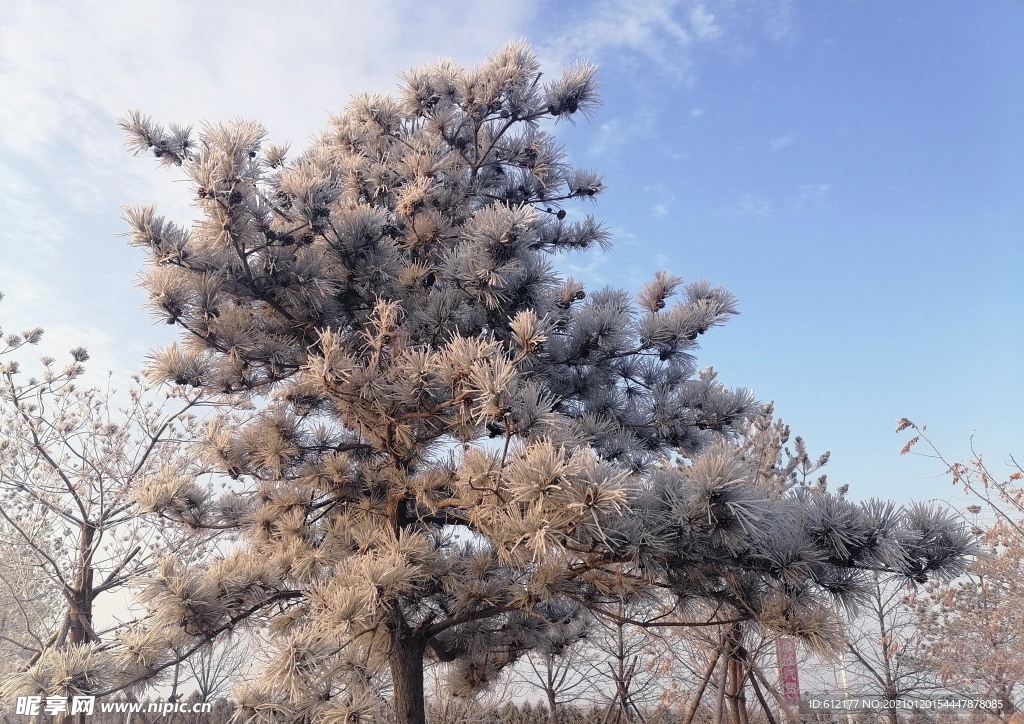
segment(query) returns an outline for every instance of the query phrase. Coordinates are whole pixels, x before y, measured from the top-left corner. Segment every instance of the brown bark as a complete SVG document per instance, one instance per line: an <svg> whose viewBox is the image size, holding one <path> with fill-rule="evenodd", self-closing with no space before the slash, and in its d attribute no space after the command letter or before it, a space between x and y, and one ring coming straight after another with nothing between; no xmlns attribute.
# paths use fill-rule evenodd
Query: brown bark
<svg viewBox="0 0 1024 724"><path fill-rule="evenodd" d="M92 620L93 578L92 557L96 528L89 520L81 523L78 550L78 563L81 567L76 579L74 589L67 592L69 608L68 615L70 623L69 636L69 645L74 646L86 644L92 639Z"/></svg>
<svg viewBox="0 0 1024 724"><path fill-rule="evenodd" d="M748 679L765 716L769 724L777 724L776 720L767 701L765 699L757 682L757 679L752 670L748 668L747 673Z"/></svg>
<svg viewBox="0 0 1024 724"><path fill-rule="evenodd" d="M721 650L719 647L712 655L697 690L689 702L681 720L681 724L692 724L704 694L710 681L721 655Z"/></svg>
<svg viewBox="0 0 1024 724"><path fill-rule="evenodd" d="M745 693L746 673L741 661L734 655L730 662L730 673L731 685L730 700L734 711L733 715L735 724L749 724L749 719L747 710Z"/></svg>
<svg viewBox="0 0 1024 724"><path fill-rule="evenodd" d="M93 620L94 577L92 565L92 550L96 529L91 523L87 522L81 525L78 555L82 567L75 582L75 587L67 593L68 603L68 645L73 646L81 646L94 640L92 620ZM60 716L60 724L85 724L86 720L84 712L77 715L66 713Z"/></svg>
<svg viewBox="0 0 1024 724"><path fill-rule="evenodd" d="M425 650L425 641L415 636L400 614L396 614L396 620L391 636L390 666L392 678L394 706L397 724L426 724L423 673L423 661Z"/></svg>
<svg viewBox="0 0 1024 724"><path fill-rule="evenodd" d="M723 641L720 649L721 653L719 673L716 682L716 694L715 705L713 713L713 720L714 724L723 724L724 719L726 712L725 696L727 683L728 666L730 653L728 649L728 643Z"/></svg>

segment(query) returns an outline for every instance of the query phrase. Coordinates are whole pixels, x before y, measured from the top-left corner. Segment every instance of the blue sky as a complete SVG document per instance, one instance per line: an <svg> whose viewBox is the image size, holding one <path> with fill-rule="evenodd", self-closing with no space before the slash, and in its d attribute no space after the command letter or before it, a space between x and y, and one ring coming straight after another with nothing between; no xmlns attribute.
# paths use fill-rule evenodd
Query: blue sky
<svg viewBox="0 0 1024 724"><path fill-rule="evenodd" d="M141 310L145 294L134 286L142 255L124 244L120 205L153 201L178 222L189 220L187 185L148 159L128 157L113 121L133 106L161 120L188 123L253 116L267 125L272 139L301 147L354 92L393 90L400 72L443 55L470 65L512 38L528 38L551 71L580 56L599 63L604 105L590 122L557 129L574 162L603 171L609 188L594 210L614 231L615 249L563 258L560 266L592 287L610 283L634 289L659 268L724 284L739 297L742 315L706 336L699 362L716 367L727 384L753 388L817 451L832 450L832 484L849 483L854 497L954 498L938 463L896 454L905 440L892 432L900 415L926 425L950 457L965 457L971 432L994 459L1024 451L1024 316L1024 4L1011 0L976 3L740 0L535 3L373 3L294 2L210 3L37 2L11 0L0 22L0 287L6 294L0 317L7 332L37 324L48 328L44 350L52 354L83 343L93 355L92 370L126 376L140 366L147 350L170 340L173 331Z"/></svg>

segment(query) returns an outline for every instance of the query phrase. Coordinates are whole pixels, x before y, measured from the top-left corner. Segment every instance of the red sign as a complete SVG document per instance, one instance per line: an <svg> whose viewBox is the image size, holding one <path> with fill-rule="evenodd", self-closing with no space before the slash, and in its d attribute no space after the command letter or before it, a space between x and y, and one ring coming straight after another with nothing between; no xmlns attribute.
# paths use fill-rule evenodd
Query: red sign
<svg viewBox="0 0 1024 724"><path fill-rule="evenodd" d="M797 642L794 637L780 636L777 641L777 661L780 689L787 704L794 706L798 706L800 702L800 695L797 658Z"/></svg>

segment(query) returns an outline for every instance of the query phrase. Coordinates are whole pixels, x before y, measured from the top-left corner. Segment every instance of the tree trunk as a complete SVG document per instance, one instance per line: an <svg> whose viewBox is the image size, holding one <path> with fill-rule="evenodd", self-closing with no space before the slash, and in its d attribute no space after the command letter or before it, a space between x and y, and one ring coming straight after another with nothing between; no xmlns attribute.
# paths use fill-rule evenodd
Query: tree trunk
<svg viewBox="0 0 1024 724"><path fill-rule="evenodd" d="M886 713L889 724L900 724L900 718L896 709L894 708L889 708ZM891 687L886 687L885 696L886 701L890 702L895 701L898 697L897 692Z"/></svg>
<svg viewBox="0 0 1024 724"><path fill-rule="evenodd" d="M731 696L731 702L734 709L734 720L736 724L749 724L745 693L746 673L742 663L735 654L737 648L733 648L733 656L730 660Z"/></svg>
<svg viewBox="0 0 1024 724"><path fill-rule="evenodd" d="M558 724L557 705L557 692L549 678L548 684L545 688L548 702L548 724ZM549 673L550 671L550 656L549 658Z"/></svg>
<svg viewBox="0 0 1024 724"><path fill-rule="evenodd" d="M425 642L415 637L403 619L394 627L391 638L392 646L390 657L390 667L392 676L394 705L397 724L426 724L424 692L424 673L423 662L425 647Z"/></svg>
<svg viewBox="0 0 1024 724"><path fill-rule="evenodd" d="M799 722L799 707L795 710L790 706L780 691L775 687L764 673L749 656L746 659L751 671L761 683L764 688L775 700L780 710L782 718L788 722Z"/></svg>
<svg viewBox="0 0 1024 724"><path fill-rule="evenodd" d="M93 586L92 549L96 528L88 521L81 525L79 538L78 563L80 567L74 586L69 595L67 618L69 622L69 633L68 644L72 647L85 645L94 639L92 622L93 614ZM85 714L80 712L77 716L65 712L59 718L60 724L86 724Z"/></svg>
<svg viewBox="0 0 1024 724"><path fill-rule="evenodd" d="M713 724L723 724L725 713L725 694L726 690L729 655L727 644L723 641L721 647L720 666L716 683L716 694L715 705L713 713Z"/></svg>
<svg viewBox="0 0 1024 724"><path fill-rule="evenodd" d="M753 690L762 708L762 710L767 720L768 724L777 724L776 720L767 701L764 697L757 682L757 678L749 667L747 667L747 676Z"/></svg>
<svg viewBox="0 0 1024 724"><path fill-rule="evenodd" d="M709 663L696 691L688 704L681 720L681 724L692 724L693 721L701 702L702 698L713 675L721 655L721 649L717 648L709 660Z"/></svg>

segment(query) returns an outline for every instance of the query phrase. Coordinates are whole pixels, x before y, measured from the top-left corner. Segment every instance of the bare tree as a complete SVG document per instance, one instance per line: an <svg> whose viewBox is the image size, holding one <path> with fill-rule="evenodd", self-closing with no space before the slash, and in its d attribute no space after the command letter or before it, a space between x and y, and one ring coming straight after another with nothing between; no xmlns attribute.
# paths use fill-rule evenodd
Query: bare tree
<svg viewBox="0 0 1024 724"><path fill-rule="evenodd" d="M14 671L19 664L45 646L59 626L63 612L58 591L54 590L48 578L40 573L31 556L31 550L17 544L16 534L3 521L0 525L0 584L0 671ZM37 528L31 533L42 539L46 534Z"/></svg>
<svg viewBox="0 0 1024 724"><path fill-rule="evenodd" d="M591 679L596 662L589 657L589 650L576 644L556 652L549 646L544 646L533 651L525 658L524 677L529 684L542 690L547 708L547 717L549 724L560 724L561 720L560 712L565 705L577 702L584 698L593 686Z"/></svg>
<svg viewBox="0 0 1024 724"><path fill-rule="evenodd" d="M952 483L983 503L986 509L992 512L1003 525L1002 537L1013 536L1019 541L1024 541L1024 487L1021 482L1024 478L1024 469L1011 454L1003 464L1004 472L998 472L984 455L977 450L972 436L970 448L971 456L968 460L952 461L943 454L926 434L927 427L917 425L906 418L900 418L897 423L896 433L909 429L914 433L900 451L901 456L911 452L934 458L942 464ZM929 453L919 453L915 446L922 442L929 449Z"/></svg>
<svg viewBox="0 0 1024 724"><path fill-rule="evenodd" d="M993 711L1002 721L1007 721L1024 708L1024 547L1016 536L1016 531L999 521L986 531L985 539L990 548L989 553L976 559L968 576L946 585L930 584L914 600L923 646L916 663L935 671L944 686L959 696L996 701L998 709Z"/></svg>
<svg viewBox="0 0 1024 724"><path fill-rule="evenodd" d="M546 635L544 641L525 656L515 669L512 678L542 692L547 709L548 724L557 724L561 720L559 713L562 705L582 699L593 687L594 650L592 644L594 625L593 619L574 610L578 605L574 604L566 611L567 624L556 624Z"/></svg>
<svg viewBox="0 0 1024 724"><path fill-rule="evenodd" d="M212 644L189 657L185 662L195 684L197 693L201 700L208 701L225 696L249 667L252 658L249 648L253 643L236 639L226 639Z"/></svg>
<svg viewBox="0 0 1024 724"><path fill-rule="evenodd" d="M615 616L596 616L595 634L589 638L586 651L592 657L591 678L594 699L602 704L604 714L603 721L607 724L624 724L638 721L646 723L645 712L657 705L661 691L660 680L651 665L656 657L663 656L663 642L657 629L637 626L630 623L630 619L649 619L645 612L653 607L658 608L650 598L631 601L619 599L616 603Z"/></svg>
<svg viewBox="0 0 1024 724"><path fill-rule="evenodd" d="M0 369L0 497L0 545L8 562L0 564L2 594L13 603L4 616L6 642L12 655L1 691L6 698L24 694L65 695L92 693L87 664L100 644L131 621L129 610L108 620L97 620L96 611L122 609L127 588L152 571L157 558L173 549L190 561L203 549L199 540L188 536L188 543L177 528L160 528L139 519L137 499L164 476L199 476L205 469L184 443L197 432L193 413L206 395L173 390L166 406L155 404L141 382L130 388L124 408L117 410L113 390L80 389L75 385L88 355L83 348L72 350L70 363L61 370L51 358L43 358L38 377L25 375L16 361L6 361ZM7 339L8 349L39 336L37 331Z"/></svg>
<svg viewBox="0 0 1024 724"><path fill-rule="evenodd" d="M939 450L926 433L927 427L917 425L907 418L899 418L896 431L912 430L913 435L902 448L901 455L911 452L933 458L943 466L952 483L981 504L967 507L974 532L979 535L987 550L974 562L968 577L945 585L933 583L916 600L918 620L927 649L922 662L937 671L944 684L962 695L993 698L1000 703L999 717L1007 721L1015 715L1019 719L1022 706L1021 689L1024 684L1024 658L1018 654L1024 647L1020 633L1024 624L1024 599L1020 581L1024 566L1024 467L1010 454L1000 467L976 449L972 436L969 459L954 462ZM992 521L988 526L978 521L986 519ZM918 453L923 446L928 452Z"/></svg>
<svg viewBox="0 0 1024 724"><path fill-rule="evenodd" d="M850 670L856 677L857 692L862 695L877 697L887 701L904 701L933 694L942 688L935 671L923 658L927 638L919 628L912 603L912 591L907 589L905 582L888 580L876 575L864 605L847 624L845 649L843 653L852 659L853 665ZM889 708L885 713L891 724L899 724L898 709ZM930 632L929 637L946 635L943 630Z"/></svg>

